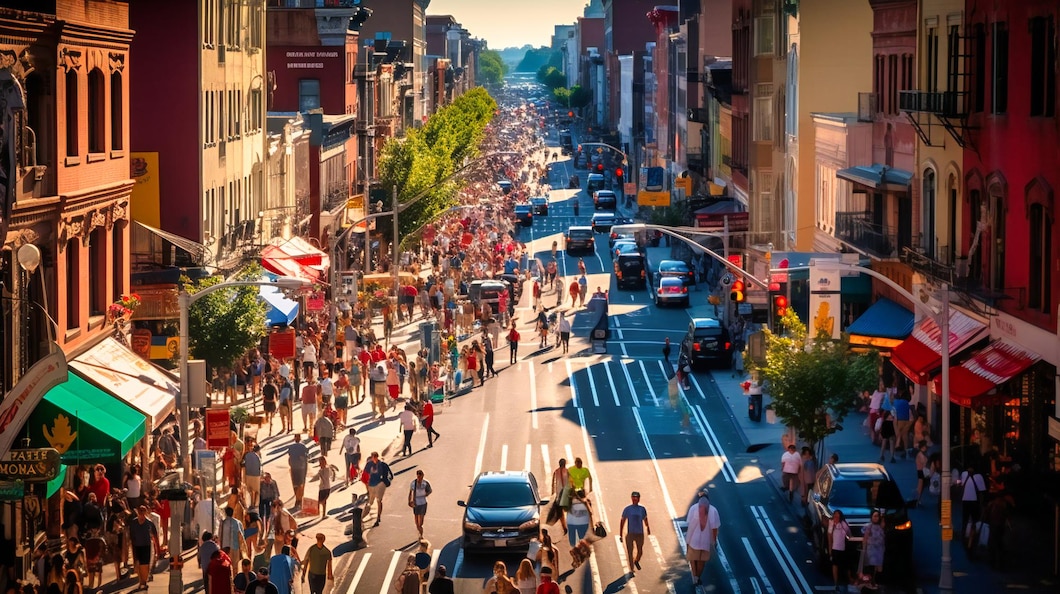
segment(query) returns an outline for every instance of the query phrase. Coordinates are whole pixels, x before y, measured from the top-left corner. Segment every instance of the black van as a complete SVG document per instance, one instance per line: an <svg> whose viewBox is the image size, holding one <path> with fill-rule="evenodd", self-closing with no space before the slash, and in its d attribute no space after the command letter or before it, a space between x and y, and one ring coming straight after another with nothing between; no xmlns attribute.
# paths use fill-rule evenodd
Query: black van
<svg viewBox="0 0 1060 594"><path fill-rule="evenodd" d="M621 289L629 287L638 288L642 288L646 286L646 276L645 259L643 255L639 253L621 253L614 261L614 271L616 278L617 287Z"/></svg>

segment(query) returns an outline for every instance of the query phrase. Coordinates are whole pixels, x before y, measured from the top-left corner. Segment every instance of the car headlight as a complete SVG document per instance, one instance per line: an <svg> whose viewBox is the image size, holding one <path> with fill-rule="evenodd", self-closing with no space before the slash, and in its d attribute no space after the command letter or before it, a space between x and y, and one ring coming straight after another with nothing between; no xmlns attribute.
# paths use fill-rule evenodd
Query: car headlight
<svg viewBox="0 0 1060 594"><path fill-rule="evenodd" d="M906 522L899 524L894 525L894 530L899 531L911 530L912 526L911 521L907 520Z"/></svg>
<svg viewBox="0 0 1060 594"><path fill-rule="evenodd" d="M519 527L519 531L524 532L524 531L537 530L539 527L539 521L538 517L523 523Z"/></svg>
<svg viewBox="0 0 1060 594"><path fill-rule="evenodd" d="M478 524L470 521L464 520L464 528L466 531L477 532L482 532L482 527Z"/></svg>

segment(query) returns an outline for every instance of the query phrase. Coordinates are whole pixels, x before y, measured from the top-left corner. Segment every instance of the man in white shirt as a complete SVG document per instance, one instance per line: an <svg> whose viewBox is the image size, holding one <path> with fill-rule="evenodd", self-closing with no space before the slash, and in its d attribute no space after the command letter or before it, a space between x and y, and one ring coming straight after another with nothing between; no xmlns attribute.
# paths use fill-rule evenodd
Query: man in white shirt
<svg viewBox="0 0 1060 594"><path fill-rule="evenodd" d="M411 456L413 452L411 442L411 440L416 428L416 418L410 406L406 405L404 409L398 416L399 421L404 435L404 440L402 448L402 455Z"/></svg>
<svg viewBox="0 0 1060 594"><path fill-rule="evenodd" d="M320 385L322 402L321 413L323 409L332 404L333 400L332 400L334 393L334 385L330 376L330 373L326 373L319 383Z"/></svg>
<svg viewBox="0 0 1060 594"><path fill-rule="evenodd" d="M878 389L871 394L869 405L869 427L873 434L872 437L874 446L879 444L879 435L875 428L876 420L880 417L880 412L884 399L887 395L886 388L882 379L879 382Z"/></svg>
<svg viewBox="0 0 1060 594"><path fill-rule="evenodd" d="M793 444L789 444L787 450L781 457L782 481L782 491L787 491L790 503L793 499L794 492L799 488L799 478L802 464L800 455L797 452L797 447Z"/></svg>
<svg viewBox="0 0 1060 594"><path fill-rule="evenodd" d="M720 525L720 516L716 508L710 504L706 491L699 491L698 496L698 501L691 506L686 515L687 529L686 533L687 557L690 564L695 586L702 584L701 575L705 567L706 562L710 560L713 548L716 544Z"/></svg>
<svg viewBox="0 0 1060 594"><path fill-rule="evenodd" d="M360 478L354 475L359 472L360 448L360 438L357 437L355 428L351 427L348 435L344 437L341 446L341 453L345 455L346 471L346 485L349 486L350 482L350 477Z"/></svg>

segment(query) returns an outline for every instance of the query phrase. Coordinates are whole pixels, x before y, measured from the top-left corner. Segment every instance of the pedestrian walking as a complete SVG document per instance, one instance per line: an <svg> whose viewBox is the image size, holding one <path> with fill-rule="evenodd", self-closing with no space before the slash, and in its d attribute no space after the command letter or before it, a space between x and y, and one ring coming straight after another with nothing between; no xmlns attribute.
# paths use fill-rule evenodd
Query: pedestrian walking
<svg viewBox="0 0 1060 594"><path fill-rule="evenodd" d="M291 544L296 547L298 540L296 533L298 529L297 521L289 511L284 506L281 500L277 500L273 502L273 507L270 522L270 528L273 535L273 554L279 554L289 539Z"/></svg>
<svg viewBox="0 0 1060 594"><path fill-rule="evenodd" d="M231 559L224 549L212 553L210 562L207 569L209 584L209 592L212 594L232 594L232 586L233 570ZM147 590L146 582L138 589Z"/></svg>
<svg viewBox="0 0 1060 594"><path fill-rule="evenodd" d="M580 292L580 285L578 279L574 279L569 286L569 290L568 291L571 297L571 308L577 307L577 303Z"/></svg>
<svg viewBox="0 0 1060 594"><path fill-rule="evenodd" d="M870 516L870 523L863 528L863 543L864 569L867 573L871 567L869 588L877 589L878 576L882 572L885 558L885 527L881 512L875 509Z"/></svg>
<svg viewBox="0 0 1060 594"><path fill-rule="evenodd" d="M272 556L269 561L268 572L271 581L276 587L279 594L292 594L294 587L294 578L296 570L296 564L294 559L291 555L291 546L282 546L278 554Z"/></svg>
<svg viewBox="0 0 1060 594"><path fill-rule="evenodd" d="M557 326L559 336L559 340L562 347L562 351L565 355L569 350L569 343L571 332L571 324L569 320L563 312L559 312Z"/></svg>
<svg viewBox="0 0 1060 594"><path fill-rule="evenodd" d="M562 458L558 460L557 467L552 474L551 490L554 502L553 504L554 508L558 507L561 511L558 516L564 535L568 534L568 529L566 521L566 511L569 510L572 493L570 489L569 472L566 466L566 459ZM551 519L552 515L550 512L549 516Z"/></svg>
<svg viewBox="0 0 1060 594"><path fill-rule="evenodd" d="M669 337L664 337L664 344L662 348L662 353L664 360L664 362L668 367L670 364L669 358L671 353L671 342Z"/></svg>
<svg viewBox="0 0 1060 594"><path fill-rule="evenodd" d="M805 506L808 502L808 493L813 487L816 478L818 467L816 458L811 448L805 445L801 451L801 503Z"/></svg>
<svg viewBox="0 0 1060 594"><path fill-rule="evenodd" d="M879 462L883 463L885 459L885 454L888 448L890 449L890 462L895 463L895 439L896 435L893 417L891 412L886 410L881 410L879 419L877 419L875 428L880 438L880 455Z"/></svg>
<svg viewBox="0 0 1060 594"><path fill-rule="evenodd" d="M368 474L368 498L364 509L366 515L370 513L373 500L376 504L376 519L373 526L379 526L383 505L383 498L386 488L390 486L393 479L393 474L390 468L379 456L378 452L371 452L370 460L366 463L365 470Z"/></svg>
<svg viewBox="0 0 1060 594"><path fill-rule="evenodd" d="M797 448L795 444L788 444L787 450L781 457L782 481L781 491L788 493L789 503L793 500L794 494L800 485L800 478L802 467L802 461L801 457L797 452Z"/></svg>
<svg viewBox="0 0 1060 594"><path fill-rule="evenodd" d="M532 562L529 559L525 558L520 561L520 564L516 572L515 579L519 594L536 594L539 581Z"/></svg>
<svg viewBox="0 0 1060 594"><path fill-rule="evenodd" d="M288 446L288 460L292 484L295 494L295 508L301 508L304 489L308 468L308 447L302 442L300 433L294 433L294 442Z"/></svg>
<svg viewBox="0 0 1060 594"><path fill-rule="evenodd" d="M520 335L516 328L516 322L513 318L507 337L510 350L510 364L514 365L517 361Z"/></svg>
<svg viewBox="0 0 1060 594"><path fill-rule="evenodd" d="M634 490L631 494L631 503L622 510L619 531L619 537L625 544L626 555L631 571L641 569L640 561L642 557L645 535L650 535L650 528L646 508L640 504L641 494ZM634 556L634 546L636 550L636 556Z"/></svg>
<svg viewBox="0 0 1060 594"><path fill-rule="evenodd" d="M303 432L310 433L312 425L317 418L318 404L320 397L320 386L310 374L306 385L302 387L301 396L301 409L303 424Z"/></svg>
<svg viewBox="0 0 1060 594"><path fill-rule="evenodd" d="M271 473L263 472L259 495L258 512L263 521L266 522L264 529L267 533L268 527L268 519L271 518L272 503L280 499L280 495L278 485L272 478Z"/></svg>
<svg viewBox="0 0 1060 594"><path fill-rule="evenodd" d="M256 575L257 579L255 583L248 587L248 590L254 594L280 594L278 586L270 580L270 573L268 568L263 566L256 569Z"/></svg>
<svg viewBox="0 0 1060 594"><path fill-rule="evenodd" d="M343 453L345 461L345 485L349 486L351 478L355 480L359 478L359 464L361 455L360 448L360 441L355 428L350 427L348 435L343 440L341 447L341 453Z"/></svg>
<svg viewBox="0 0 1060 594"><path fill-rule="evenodd" d="M583 462L580 457L576 457L574 461L574 466L568 469L569 481L571 489L575 491L584 489L587 493L592 492L592 478L589 469L583 466Z"/></svg>
<svg viewBox="0 0 1060 594"><path fill-rule="evenodd" d="M244 484L247 492L250 497L250 507L256 507L259 501L261 480L263 471L259 445L256 442L243 457Z"/></svg>
<svg viewBox="0 0 1060 594"><path fill-rule="evenodd" d="M416 470L416 477L410 485L408 496L408 501L409 507L413 509L414 523L421 539L423 536L423 524L427 509L427 501L432 492L431 483L424 478L424 472L421 470Z"/></svg>
<svg viewBox="0 0 1060 594"><path fill-rule="evenodd" d="M439 564L435 569L435 574L428 590L428 594L455 594L455 585L452 579L447 576L447 569L445 565Z"/></svg>
<svg viewBox="0 0 1060 594"><path fill-rule="evenodd" d="M689 509L686 515L686 530L687 556L692 572L694 585L702 585L702 574L706 564L711 558L713 549L716 545L720 526L720 515L715 507L710 504L708 493L704 490L697 492L697 500Z"/></svg>
<svg viewBox="0 0 1060 594"><path fill-rule="evenodd" d="M411 406L407 404L398 416L399 425L403 433L403 442L401 454L405 456L411 456L413 452L411 441L416 429L416 418Z"/></svg>
<svg viewBox="0 0 1060 594"><path fill-rule="evenodd" d="M234 576L233 583L235 594L246 594L249 587L257 581L257 576L252 569L252 564L250 559L243 559L240 563L241 568L239 573Z"/></svg>
<svg viewBox="0 0 1060 594"><path fill-rule="evenodd" d="M583 538L588 534L589 529L592 524L592 506L584 490L578 489L574 493L571 499L570 506L566 514L566 523L568 530L569 544L573 547Z"/></svg>
<svg viewBox="0 0 1060 594"><path fill-rule="evenodd" d="M840 592L840 576L844 577L845 583L850 582L850 561L848 557L847 545L852 535L852 531L841 510L835 509L828 529L829 543L829 550L832 567L833 578L836 592Z"/></svg>
<svg viewBox="0 0 1060 594"><path fill-rule="evenodd" d="M330 493L334 477L333 472L326 460L323 456L319 460L319 468L316 477L319 482L318 487L318 501L320 518L322 519L326 516L327 504L327 500Z"/></svg>
<svg viewBox="0 0 1060 594"><path fill-rule="evenodd" d="M584 262L580 260L581 275L578 280L579 295L578 293L579 306L584 306L585 298L587 294L587 278L584 271Z"/></svg>
<svg viewBox="0 0 1060 594"><path fill-rule="evenodd" d="M271 437L273 430L273 423L278 403L278 389L273 378L273 374L266 374L262 388L263 410L267 422L269 426L269 434Z"/></svg>
<svg viewBox="0 0 1060 594"><path fill-rule="evenodd" d="M981 503L988 491L986 482L983 475L979 473L974 465L969 465L965 471L961 474L958 482L962 495L961 499L962 513L962 527L965 538L965 547L969 552L974 550L978 542L978 522L980 521Z"/></svg>
<svg viewBox="0 0 1060 594"><path fill-rule="evenodd" d="M248 552L246 545L243 523L235 517L235 511L232 507L228 506L224 508L225 518L221 523L220 530L220 547L231 551L230 555L235 558L241 559L244 552Z"/></svg>
<svg viewBox="0 0 1060 594"><path fill-rule="evenodd" d="M421 594L422 584L422 576L415 563L415 555L408 555L406 562L406 566L395 582L395 590L400 594Z"/></svg>
<svg viewBox="0 0 1060 594"><path fill-rule="evenodd" d="M283 376L279 390L278 403L278 410L281 421L281 432L287 433L293 431L293 388L288 378Z"/></svg>
<svg viewBox="0 0 1060 594"><path fill-rule="evenodd" d="M332 562L333 558L332 551L325 546L326 536L318 532L315 536L316 541L305 554L306 567L302 574L302 583L304 584L308 581L310 594L323 594L324 589L327 581L334 581Z"/></svg>
<svg viewBox="0 0 1060 594"><path fill-rule="evenodd" d="M202 533L201 540L199 544L197 558L202 574L203 587L207 594L210 594L208 569L210 561L214 552L221 551L213 533L207 530ZM112 553L116 560L121 560L117 550L112 550ZM121 578L121 573L117 572L116 580Z"/></svg>
<svg viewBox="0 0 1060 594"><path fill-rule="evenodd" d="M147 590L152 551L161 551L157 530L154 523L147 518L147 507L141 504L136 510L137 516L128 526L134 561L138 578L138 590Z"/></svg>
<svg viewBox="0 0 1060 594"><path fill-rule="evenodd" d="M433 426L435 414L433 404L429 398L423 403L421 415L421 422L427 434L428 440L428 448L432 448L434 439L440 438L440 434L435 430Z"/></svg>
<svg viewBox="0 0 1060 594"><path fill-rule="evenodd" d="M495 357L494 350L494 343L491 337L487 326L483 331L483 339L482 346L484 354L483 374L487 377L496 377L497 373L494 367L494 361Z"/></svg>
<svg viewBox="0 0 1060 594"><path fill-rule="evenodd" d="M314 424L313 428L315 437L320 447L321 453L325 455L329 454L330 450L335 434L335 427L331 419L325 415L321 415Z"/></svg>

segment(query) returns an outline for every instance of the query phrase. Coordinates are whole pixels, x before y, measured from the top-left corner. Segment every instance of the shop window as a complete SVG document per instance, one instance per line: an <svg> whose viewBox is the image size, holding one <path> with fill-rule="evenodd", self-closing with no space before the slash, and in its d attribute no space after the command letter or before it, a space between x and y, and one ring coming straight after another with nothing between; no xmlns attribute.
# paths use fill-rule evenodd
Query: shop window
<svg viewBox="0 0 1060 594"><path fill-rule="evenodd" d="M1030 92L1030 115L1051 117L1055 113L1056 64L1055 28L1053 16L1030 18L1031 49L1030 62L1031 71Z"/></svg>
<svg viewBox="0 0 1060 594"><path fill-rule="evenodd" d="M78 101L79 97L77 72L71 69L67 71L65 78L65 100L66 152L67 156L79 156L79 134Z"/></svg>
<svg viewBox="0 0 1060 594"><path fill-rule="evenodd" d="M991 114L1003 114L1007 112L1008 87L1008 33L1006 23L993 23L992 28L991 70L992 74L991 101Z"/></svg>
<svg viewBox="0 0 1060 594"><path fill-rule="evenodd" d="M111 102L110 106L111 118L110 126L111 134L111 144L112 150L123 150L123 145L124 123L123 118L124 90L122 76L121 72L115 71L110 75L111 97Z"/></svg>
<svg viewBox="0 0 1060 594"><path fill-rule="evenodd" d="M972 38L974 67L972 107L972 112L979 113L984 112L985 104L987 71L986 67L987 49L985 28L984 24L975 24Z"/></svg>
<svg viewBox="0 0 1060 594"><path fill-rule="evenodd" d="M920 247L923 253L933 258L935 257L935 227L937 183L936 172L929 168L924 170L923 175L922 209L921 222L921 236Z"/></svg>
<svg viewBox="0 0 1060 594"><path fill-rule="evenodd" d="M88 140L90 153L102 153L106 151L105 129L106 111L106 105L104 77L101 71L97 68L91 71L88 76Z"/></svg>

